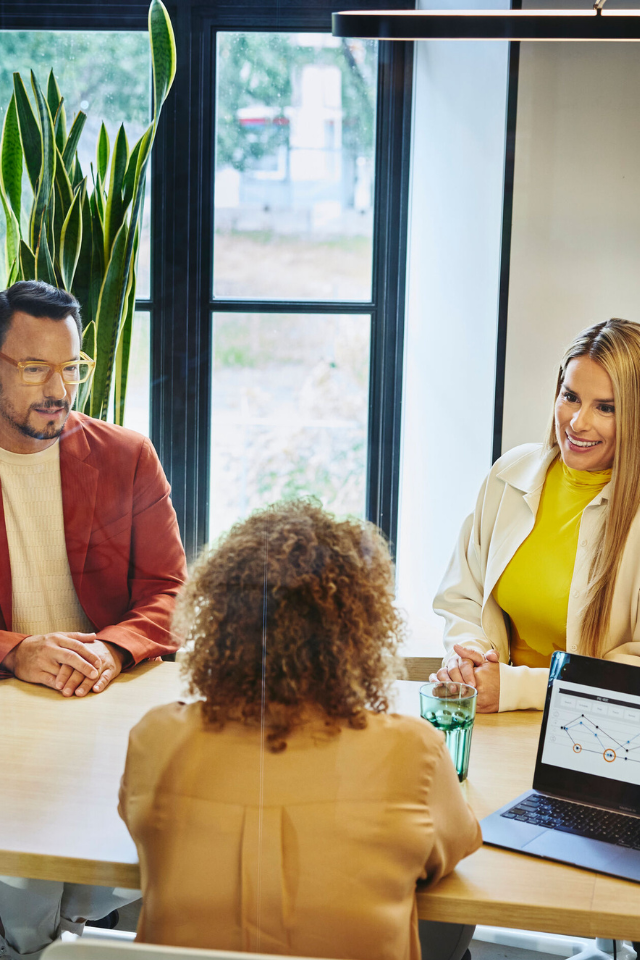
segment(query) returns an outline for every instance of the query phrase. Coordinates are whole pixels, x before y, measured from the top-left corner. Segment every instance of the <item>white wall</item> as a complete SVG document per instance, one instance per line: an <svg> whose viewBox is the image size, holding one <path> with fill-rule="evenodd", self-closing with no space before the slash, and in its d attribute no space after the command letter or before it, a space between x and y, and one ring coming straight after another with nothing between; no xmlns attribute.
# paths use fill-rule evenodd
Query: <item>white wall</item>
<svg viewBox="0 0 640 960"><path fill-rule="evenodd" d="M406 654L435 655L441 651L442 621L431 612L431 602L451 553L463 518L472 510L479 486L491 463L499 268L504 164L508 49L507 43L419 42L416 47L403 414L403 440L398 557L398 601L408 614L412 635ZM445 4L438 0L430 6L460 6L455 0ZM463 4L486 9L486 0Z"/></svg>
<svg viewBox="0 0 640 960"><path fill-rule="evenodd" d="M428 655L440 652L442 622L431 613L431 601L464 516L472 509L478 487L491 461L508 47L498 43L416 43L401 486L398 556L398 600L408 613L412 634L406 653ZM614 315L640 321L640 59L637 44L521 43L506 368L503 449L543 437L548 422L558 362L568 341L583 327ZM528 6L550 5L553 0L525 0ZM446 5L422 0L421 7Z"/></svg>
<svg viewBox="0 0 640 960"><path fill-rule="evenodd" d="M636 43L522 43L521 52L515 163L514 205L507 343L503 451L523 442L542 439L550 413L558 364L566 345L584 327L616 315L640 322L640 57Z"/></svg>

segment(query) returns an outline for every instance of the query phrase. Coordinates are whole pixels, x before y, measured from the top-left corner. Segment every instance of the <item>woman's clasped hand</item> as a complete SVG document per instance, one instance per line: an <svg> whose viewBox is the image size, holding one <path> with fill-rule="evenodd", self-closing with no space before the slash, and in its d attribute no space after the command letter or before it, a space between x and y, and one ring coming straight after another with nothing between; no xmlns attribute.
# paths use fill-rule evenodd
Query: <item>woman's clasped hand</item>
<svg viewBox="0 0 640 960"><path fill-rule="evenodd" d="M490 650L486 654L476 650L456 644L453 648L453 653L446 659L444 664L437 673L431 675L430 681L457 682L467 684L477 689L476 711L486 713L498 712L499 706L500 682L499 656L496 651Z"/></svg>

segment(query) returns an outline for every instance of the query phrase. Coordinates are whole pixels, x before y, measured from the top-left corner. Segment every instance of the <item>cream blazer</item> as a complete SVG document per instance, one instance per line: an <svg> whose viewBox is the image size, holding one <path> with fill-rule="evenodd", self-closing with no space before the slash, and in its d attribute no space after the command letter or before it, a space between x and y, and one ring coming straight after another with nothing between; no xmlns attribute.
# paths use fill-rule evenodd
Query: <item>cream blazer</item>
<svg viewBox="0 0 640 960"><path fill-rule="evenodd" d="M545 451L541 444L528 444L511 449L494 464L480 491L475 510L464 523L457 545L434 602L434 611L445 619L444 645L449 653L456 642L484 652L495 648L500 657L500 711L544 707L548 677L548 669L511 666L509 662L509 634L505 615L492 595L493 589L514 554L533 528L547 471L558 450ZM640 583L640 513L634 518L624 550L614 592L610 626L604 645L605 658L640 666L640 634L639 611ZM571 652L579 651L580 624L587 595L588 577L593 550L605 515L610 487L608 483L585 509L581 521L576 558L570 592L567 620L566 649Z"/></svg>
<svg viewBox="0 0 640 960"><path fill-rule="evenodd" d="M318 713L290 737L286 750L277 754L262 749L260 729L230 722L222 731L202 726L200 705L175 703L151 710L132 731L118 808L138 848L144 902L137 935L139 941L178 946L359 960L420 960L415 892L418 879L433 884L482 843L479 825L464 800L442 736L423 720L395 715L369 714L365 730L346 728L331 736Z"/></svg>

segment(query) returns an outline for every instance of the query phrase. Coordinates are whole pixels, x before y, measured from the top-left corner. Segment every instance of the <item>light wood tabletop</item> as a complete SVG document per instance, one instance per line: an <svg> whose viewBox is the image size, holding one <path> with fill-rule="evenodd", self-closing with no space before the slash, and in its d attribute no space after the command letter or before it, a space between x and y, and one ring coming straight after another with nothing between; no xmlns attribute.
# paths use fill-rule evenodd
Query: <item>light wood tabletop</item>
<svg viewBox="0 0 640 960"><path fill-rule="evenodd" d="M460 863L454 872L430 891L418 893L419 916L424 919L502 926L592 937L640 940L640 884L611 878L588 871L484 845L480 850ZM519 711L505 714L478 715L474 726L469 775L462 788L477 817L481 819L531 787L542 715L539 711ZM397 710L419 716L419 682L400 682Z"/></svg>
<svg viewBox="0 0 640 960"><path fill-rule="evenodd" d="M120 675L105 691L82 698L65 698L51 689L14 680L0 681L0 874L82 883L139 888L139 872L135 847L116 810L119 783L124 767L129 731L150 708L180 698L181 686L177 663L152 662Z"/></svg>
<svg viewBox="0 0 640 960"><path fill-rule="evenodd" d="M172 663L152 663L120 676L103 694L68 700L45 688L10 680L0 682L1 723L0 728L0 874L75 882L139 888L139 873L135 848L116 810L118 785L124 765L129 729L153 706L180 698L181 688L178 666ZM640 885L486 846L464 861L433 890L418 892L419 915L426 919L507 926L577 935L640 939ZM478 717L473 735L470 774L462 789L480 819L531 786L541 715L536 711ZM396 710L412 715L419 715L418 682L399 682Z"/></svg>

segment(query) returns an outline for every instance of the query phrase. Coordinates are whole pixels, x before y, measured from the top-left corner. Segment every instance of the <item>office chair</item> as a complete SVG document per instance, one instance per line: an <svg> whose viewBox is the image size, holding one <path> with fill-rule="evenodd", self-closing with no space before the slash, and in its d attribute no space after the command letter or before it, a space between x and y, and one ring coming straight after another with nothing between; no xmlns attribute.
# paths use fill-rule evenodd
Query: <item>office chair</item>
<svg viewBox="0 0 640 960"><path fill-rule="evenodd" d="M628 941L616 940L616 953L613 952L613 941L599 938L595 939L511 928L477 925L471 945L471 952L473 956L473 942L478 941L565 958L565 960L613 960L636 960L636 950L640 950L640 944L632 944Z"/></svg>
<svg viewBox="0 0 640 960"><path fill-rule="evenodd" d="M165 946L99 938L84 936L70 942L58 940L45 949L42 955L42 960L283 960L275 955L219 950L208 950ZM304 960L304 958L291 958L291 960Z"/></svg>

